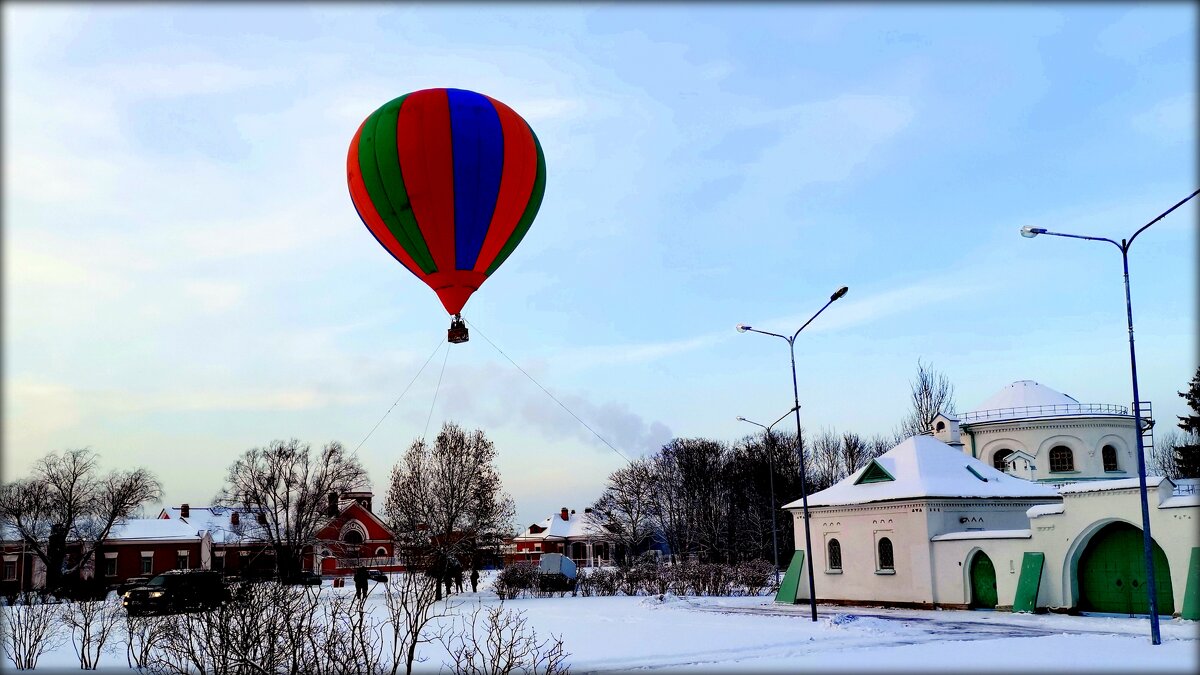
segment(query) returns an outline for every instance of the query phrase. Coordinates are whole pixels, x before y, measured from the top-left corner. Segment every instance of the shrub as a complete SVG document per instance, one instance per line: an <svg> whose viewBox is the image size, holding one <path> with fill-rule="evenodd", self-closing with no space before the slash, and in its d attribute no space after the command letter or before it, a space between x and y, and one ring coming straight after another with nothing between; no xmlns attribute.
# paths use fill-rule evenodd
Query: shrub
<svg viewBox="0 0 1200 675"><path fill-rule="evenodd" d="M536 590L539 586L539 573L538 568L535 564L528 562L517 562L503 568L497 576L493 587L500 598L505 600L517 598L523 593Z"/></svg>
<svg viewBox="0 0 1200 675"><path fill-rule="evenodd" d="M764 590L772 585L775 568L770 562L760 559L739 562L733 569L734 584L743 589L746 595L754 596L761 595Z"/></svg>

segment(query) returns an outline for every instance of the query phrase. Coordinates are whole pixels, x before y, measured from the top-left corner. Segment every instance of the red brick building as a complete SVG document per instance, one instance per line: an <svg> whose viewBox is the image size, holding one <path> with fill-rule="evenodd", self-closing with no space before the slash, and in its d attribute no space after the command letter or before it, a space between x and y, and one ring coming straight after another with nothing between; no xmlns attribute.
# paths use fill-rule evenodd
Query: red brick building
<svg viewBox="0 0 1200 675"><path fill-rule="evenodd" d="M524 561L539 562L542 553L561 553L572 559L580 568L612 564L612 548L606 537L607 532L590 517L591 509L586 509L582 515L563 507L560 512L538 523L531 524L524 532L513 539L513 548L506 554L506 562Z"/></svg>
<svg viewBox="0 0 1200 675"><path fill-rule="evenodd" d="M211 538L184 522L153 519L129 519L115 525L80 571L80 580L96 579L110 587L123 583L131 577L152 576L172 569L191 569L207 567L211 550ZM0 574L0 592L7 593L44 587L45 569L41 560L24 545L15 531L5 529L0 547L3 564ZM72 565L85 551L78 542L67 547L67 565Z"/></svg>
<svg viewBox="0 0 1200 675"><path fill-rule="evenodd" d="M403 571L405 565L400 558L394 533L372 510L373 493L367 491L343 493L340 498L330 494L326 512L330 519L317 534L317 545L304 556L304 567L325 575L345 576L352 575L358 566L385 571Z"/></svg>

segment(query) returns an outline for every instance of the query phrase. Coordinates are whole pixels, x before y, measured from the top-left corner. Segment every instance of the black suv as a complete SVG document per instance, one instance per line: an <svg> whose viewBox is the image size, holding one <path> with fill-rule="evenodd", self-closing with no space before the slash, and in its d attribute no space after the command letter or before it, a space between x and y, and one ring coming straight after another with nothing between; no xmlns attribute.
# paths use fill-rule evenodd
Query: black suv
<svg viewBox="0 0 1200 675"><path fill-rule="evenodd" d="M176 570L153 577L150 581L125 592L122 603L130 615L157 614L166 614L215 608L229 600L229 594L219 572Z"/></svg>

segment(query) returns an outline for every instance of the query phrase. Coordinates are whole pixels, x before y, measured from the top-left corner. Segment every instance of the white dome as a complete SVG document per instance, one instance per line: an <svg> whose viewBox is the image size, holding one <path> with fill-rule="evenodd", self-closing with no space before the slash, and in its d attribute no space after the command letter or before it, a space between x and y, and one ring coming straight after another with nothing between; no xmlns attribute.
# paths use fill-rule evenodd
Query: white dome
<svg viewBox="0 0 1200 675"><path fill-rule="evenodd" d="M1020 380L1008 385L973 410L964 414L961 421L965 424L1058 416L1128 415L1128 410L1119 406L1092 404L1082 404L1074 398L1031 380Z"/></svg>
<svg viewBox="0 0 1200 675"><path fill-rule="evenodd" d="M1006 386L971 412L1009 408L1064 405L1079 404L1077 400L1070 396L1057 391L1032 380L1020 380Z"/></svg>

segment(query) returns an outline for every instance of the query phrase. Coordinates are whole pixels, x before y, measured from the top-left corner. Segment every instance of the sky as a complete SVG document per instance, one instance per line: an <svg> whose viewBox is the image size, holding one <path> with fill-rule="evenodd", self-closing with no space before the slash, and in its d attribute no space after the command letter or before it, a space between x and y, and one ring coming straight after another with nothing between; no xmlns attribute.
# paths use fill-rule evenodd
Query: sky
<svg viewBox="0 0 1200 675"><path fill-rule="evenodd" d="M1192 4L615 4L45 4L3 4L3 474L10 481L46 452L88 446L108 469L147 466L161 477L165 504L210 504L236 456L280 438L354 448L382 501L390 470L409 444L449 419L489 434L522 527L565 507L583 510L625 461L509 362L509 357L626 457L645 456L673 437L710 437L735 442L756 430L735 417L771 422L793 405L788 349L782 340L733 330L738 322L790 335L844 285L850 288L796 339L797 380L805 429L890 433L904 416L918 359L946 374L955 385L958 411L971 410L1013 380L1032 379L1088 403L1131 403L1120 253L1108 244L1017 234L1022 225L1121 239L1196 189L1197 9ZM358 124L376 108L404 92L452 86L486 93L518 111L538 134L547 162L546 198L523 244L466 305L471 341L437 348L449 321L435 294L386 254L357 217L345 184L345 154ZM1142 234L1130 250L1130 266L1140 389L1164 432L1187 407L1178 394L1197 370L1197 198Z"/></svg>

